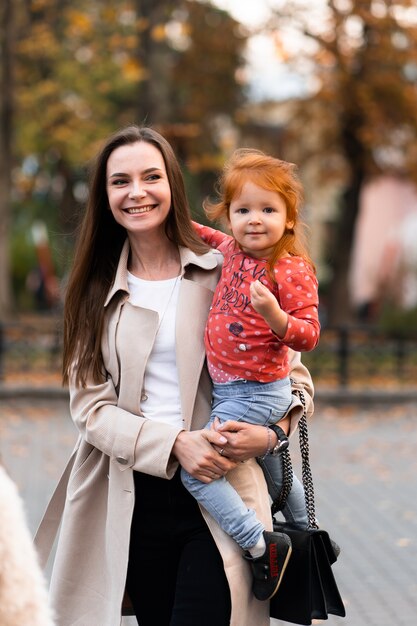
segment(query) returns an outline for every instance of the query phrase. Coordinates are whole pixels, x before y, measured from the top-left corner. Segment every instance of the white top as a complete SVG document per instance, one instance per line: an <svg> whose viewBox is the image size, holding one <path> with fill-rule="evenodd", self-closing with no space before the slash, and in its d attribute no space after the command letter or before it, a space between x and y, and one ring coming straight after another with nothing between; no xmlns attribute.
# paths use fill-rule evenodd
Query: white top
<svg viewBox="0 0 417 626"><path fill-rule="evenodd" d="M145 369L144 387L141 399L141 411L146 418L179 426L183 425L176 360L175 343L175 323L180 281L180 276L171 279L156 281L150 281L141 279L128 272L128 285L131 304L156 311L159 315L159 324L154 344Z"/></svg>

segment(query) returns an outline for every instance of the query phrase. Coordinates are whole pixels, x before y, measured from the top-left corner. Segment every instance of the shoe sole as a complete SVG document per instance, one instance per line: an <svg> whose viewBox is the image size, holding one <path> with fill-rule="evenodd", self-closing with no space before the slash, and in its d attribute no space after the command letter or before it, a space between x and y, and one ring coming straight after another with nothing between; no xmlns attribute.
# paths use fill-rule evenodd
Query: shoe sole
<svg viewBox="0 0 417 626"><path fill-rule="evenodd" d="M289 546L288 552L285 560L281 570L281 574L279 577L275 588L269 597L268 597L264 600L270 600L277 592L282 581L283 576L285 572L287 566L292 553L292 548L293 547Z"/></svg>

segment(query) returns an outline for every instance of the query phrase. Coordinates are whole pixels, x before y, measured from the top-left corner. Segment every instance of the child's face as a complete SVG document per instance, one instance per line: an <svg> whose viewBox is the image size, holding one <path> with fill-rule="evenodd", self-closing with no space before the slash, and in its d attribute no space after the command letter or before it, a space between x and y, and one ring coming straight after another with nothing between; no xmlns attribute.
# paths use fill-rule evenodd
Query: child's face
<svg viewBox="0 0 417 626"><path fill-rule="evenodd" d="M246 182L243 186L240 195L235 197L230 204L229 217L229 225L234 237L240 245L243 251L256 258L267 258L283 235L286 229L294 226L293 222L287 221L287 212L285 202L279 193L267 190L251 182Z"/></svg>

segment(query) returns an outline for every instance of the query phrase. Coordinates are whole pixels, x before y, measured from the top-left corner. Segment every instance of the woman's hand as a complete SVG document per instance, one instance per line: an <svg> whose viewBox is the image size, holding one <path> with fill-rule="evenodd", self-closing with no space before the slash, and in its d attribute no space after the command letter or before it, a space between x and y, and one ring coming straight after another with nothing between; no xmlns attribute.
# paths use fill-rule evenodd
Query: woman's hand
<svg viewBox="0 0 417 626"><path fill-rule="evenodd" d="M222 455L234 460L242 462L254 457L262 456L277 444L277 436L272 430L265 427L231 420L221 423L216 417L212 425L212 430L222 434L227 440L227 444L223 445L219 450ZM278 423L285 432L288 432L289 424L289 419L286 418Z"/></svg>
<svg viewBox="0 0 417 626"><path fill-rule="evenodd" d="M182 466L188 473L202 482L209 483L223 476L237 465L237 461L222 456L220 453L222 446L227 444L227 438L214 430L198 430L196 431L181 431L175 441L172 452Z"/></svg>

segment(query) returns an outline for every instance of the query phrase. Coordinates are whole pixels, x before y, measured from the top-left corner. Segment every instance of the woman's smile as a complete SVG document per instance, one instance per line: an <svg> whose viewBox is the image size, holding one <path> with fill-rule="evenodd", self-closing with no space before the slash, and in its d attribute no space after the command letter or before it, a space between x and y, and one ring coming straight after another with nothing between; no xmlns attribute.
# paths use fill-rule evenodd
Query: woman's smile
<svg viewBox="0 0 417 626"><path fill-rule="evenodd" d="M154 209L154 208L158 205L154 204L153 205L149 205L138 207L130 207L126 209L124 209L124 211L130 214L139 214L146 213Z"/></svg>

